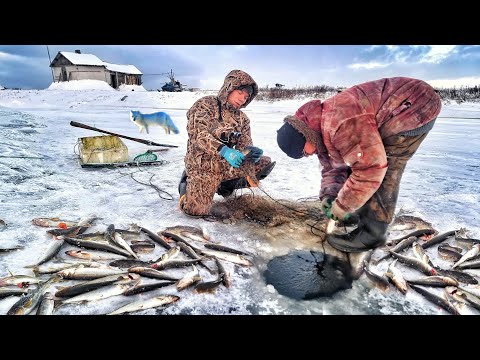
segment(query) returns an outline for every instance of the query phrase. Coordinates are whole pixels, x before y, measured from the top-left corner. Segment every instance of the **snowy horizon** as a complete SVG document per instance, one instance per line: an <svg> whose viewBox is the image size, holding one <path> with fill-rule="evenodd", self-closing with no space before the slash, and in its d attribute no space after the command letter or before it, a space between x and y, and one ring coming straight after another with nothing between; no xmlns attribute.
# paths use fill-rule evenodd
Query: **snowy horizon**
<svg viewBox="0 0 480 360"><path fill-rule="evenodd" d="M149 90L159 89L168 80L167 73L173 71L177 80L188 87L208 90L219 89L227 73L233 69L241 69L249 73L260 87L274 87L277 82L288 88L294 88L326 85L336 87L348 87L368 81L385 77L403 76L421 79L436 87L454 87L480 85L480 79L478 75L480 46L476 45L87 45L0 45L0 84L8 88L35 89L45 89L52 80L50 63L60 51L75 57L74 51L80 50L82 55L90 55L92 64L111 64L112 68L142 73L143 86Z"/></svg>

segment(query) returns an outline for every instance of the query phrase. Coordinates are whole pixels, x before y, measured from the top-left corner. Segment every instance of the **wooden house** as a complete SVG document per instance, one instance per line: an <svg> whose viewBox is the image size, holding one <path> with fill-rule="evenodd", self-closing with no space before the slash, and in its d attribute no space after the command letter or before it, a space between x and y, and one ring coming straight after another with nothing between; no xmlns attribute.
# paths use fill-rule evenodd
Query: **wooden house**
<svg viewBox="0 0 480 360"><path fill-rule="evenodd" d="M49 66L53 69L54 77L54 82L60 82L74 80L99 80L104 81L114 88L118 88L121 84L130 85L142 85L142 73L133 65L124 65L108 63L101 60L96 56L91 54L83 54L77 49L74 53L61 51L56 56Z"/></svg>

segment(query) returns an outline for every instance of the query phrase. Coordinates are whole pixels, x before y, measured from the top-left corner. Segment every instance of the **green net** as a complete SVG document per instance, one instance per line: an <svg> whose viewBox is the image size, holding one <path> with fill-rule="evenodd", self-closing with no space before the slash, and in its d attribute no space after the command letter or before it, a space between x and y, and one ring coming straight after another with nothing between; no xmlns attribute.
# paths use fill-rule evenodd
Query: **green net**
<svg viewBox="0 0 480 360"><path fill-rule="evenodd" d="M147 152L140 154L134 157L133 161L138 162L147 162L156 161L157 159L157 155L150 151L147 151Z"/></svg>

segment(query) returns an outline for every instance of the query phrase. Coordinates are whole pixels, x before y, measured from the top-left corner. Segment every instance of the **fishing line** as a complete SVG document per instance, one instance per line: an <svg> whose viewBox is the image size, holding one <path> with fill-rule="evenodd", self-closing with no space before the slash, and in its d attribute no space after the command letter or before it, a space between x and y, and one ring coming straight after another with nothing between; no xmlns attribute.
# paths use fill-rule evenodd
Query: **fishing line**
<svg viewBox="0 0 480 360"><path fill-rule="evenodd" d="M173 196L169 193L166 191L161 189L157 186L152 183L151 181L155 174L152 175L149 180L149 183L144 183L137 180L133 175L133 174L137 172L132 172L134 173L130 173L130 177L135 181L140 184L153 187L157 192L160 198L166 200L173 200ZM169 196L168 197L164 197L163 195L165 194Z"/></svg>

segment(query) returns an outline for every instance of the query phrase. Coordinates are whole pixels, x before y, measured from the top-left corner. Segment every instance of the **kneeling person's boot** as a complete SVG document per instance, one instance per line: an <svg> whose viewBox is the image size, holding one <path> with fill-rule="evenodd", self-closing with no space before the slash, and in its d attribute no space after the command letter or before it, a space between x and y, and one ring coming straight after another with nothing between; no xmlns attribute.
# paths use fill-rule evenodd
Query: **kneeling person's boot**
<svg viewBox="0 0 480 360"><path fill-rule="evenodd" d="M179 205L179 208L183 210L183 206L185 199L186 195L187 179L186 170L184 170L182 174L181 179L178 186L178 190L180 197L178 205Z"/></svg>
<svg viewBox="0 0 480 360"><path fill-rule="evenodd" d="M186 188L187 184L186 180L187 180L186 170L184 170L182 174L181 179L178 186L178 191L181 198L186 192Z"/></svg>
<svg viewBox="0 0 480 360"><path fill-rule="evenodd" d="M237 183L239 182L241 178L236 178L230 180L222 181L219 186L217 190L217 194L226 197L230 196L237 187Z"/></svg>
<svg viewBox="0 0 480 360"><path fill-rule="evenodd" d="M231 195L235 189L249 188L250 185L245 177L237 178L229 180L222 181L216 193L224 197L227 197ZM270 174L276 163L277 162L271 162L263 168L256 173L256 176L259 181L262 180Z"/></svg>
<svg viewBox="0 0 480 360"><path fill-rule="evenodd" d="M333 247L338 250L346 252L362 252L377 248L385 244L386 240L386 232L389 224L371 219L361 219L357 229L356 229L346 236L340 236L333 234L327 234L327 242Z"/></svg>
<svg viewBox="0 0 480 360"><path fill-rule="evenodd" d="M260 181L267 177L271 172L275 166L276 165L276 161L272 161L274 162L271 162L256 173L256 178Z"/></svg>

